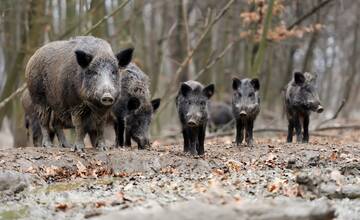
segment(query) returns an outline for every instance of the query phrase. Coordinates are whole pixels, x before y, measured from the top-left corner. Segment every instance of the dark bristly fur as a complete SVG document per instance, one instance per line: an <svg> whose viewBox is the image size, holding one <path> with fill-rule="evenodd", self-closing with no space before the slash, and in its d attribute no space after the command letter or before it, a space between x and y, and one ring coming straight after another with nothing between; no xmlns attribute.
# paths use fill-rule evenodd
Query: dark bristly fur
<svg viewBox="0 0 360 220"><path fill-rule="evenodd" d="M181 87L176 98L176 104L178 112L182 127L182 131L184 140L184 152L189 152L194 155L204 155L204 142L207 122L208 120L208 102L214 93L214 86L215 85L211 84L205 87L201 83L194 81L188 81L181 84Z"/></svg>
<svg viewBox="0 0 360 220"><path fill-rule="evenodd" d="M285 106L287 114L288 122L288 131L287 142L292 142L293 136L293 131L295 128L298 143L302 142L307 143L309 140L309 131L308 129L310 121L310 115L311 111L314 111L320 113L323 111L317 91L316 86L316 74L304 73L299 72L295 72L292 80L288 84L286 89L285 100ZM302 133L302 127L303 129L303 136Z"/></svg>
<svg viewBox="0 0 360 220"><path fill-rule="evenodd" d="M47 44L36 51L29 61L26 68L26 73L27 83L31 98L34 104L38 106L40 125L42 133L42 146L47 147L53 146L49 135L51 131L50 124L51 116L53 113L53 119L66 122L70 122L75 128L76 138L74 148L80 150L84 149L84 138L86 133L89 133L92 143L101 149L106 149L103 133L105 120L111 108L119 93L119 67L125 67L131 59L133 49L127 49L115 55L107 42L101 39L89 36L84 36L65 41L57 41ZM55 131L63 128L57 123L53 123Z"/></svg>
<svg viewBox="0 0 360 220"><path fill-rule="evenodd" d="M233 90L232 107L234 117L236 121L236 144L239 145L241 144L244 138L244 129L246 133L245 140L248 146L253 144L253 130L254 122L256 118L260 111L260 99L259 94L260 84L258 79L245 79L241 80L237 78L233 78L233 82L232 86Z"/></svg>
<svg viewBox="0 0 360 220"><path fill-rule="evenodd" d="M120 77L121 91L118 99L113 108L113 112L115 116L115 121L114 125L116 134L116 146L124 146L124 131L125 133L125 146L131 146L131 138L138 144L138 149L143 149L150 146L149 132L152 116L160 104L160 99L155 99L151 101L149 86L150 82L149 77L138 67L132 63L127 66L127 68L122 73Z"/></svg>

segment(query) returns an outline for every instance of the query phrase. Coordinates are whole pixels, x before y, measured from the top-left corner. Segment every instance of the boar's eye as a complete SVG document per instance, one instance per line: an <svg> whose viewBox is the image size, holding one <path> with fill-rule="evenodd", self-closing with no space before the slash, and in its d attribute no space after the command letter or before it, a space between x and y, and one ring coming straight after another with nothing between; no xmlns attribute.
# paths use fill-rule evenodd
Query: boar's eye
<svg viewBox="0 0 360 220"><path fill-rule="evenodd" d="M254 98L254 93L249 93L248 97L252 98L253 96Z"/></svg>
<svg viewBox="0 0 360 220"><path fill-rule="evenodd" d="M203 106L207 104L206 103L205 101L201 101L200 104L201 105Z"/></svg>
<svg viewBox="0 0 360 220"><path fill-rule="evenodd" d="M239 91L238 95L241 99L242 95Z"/></svg>

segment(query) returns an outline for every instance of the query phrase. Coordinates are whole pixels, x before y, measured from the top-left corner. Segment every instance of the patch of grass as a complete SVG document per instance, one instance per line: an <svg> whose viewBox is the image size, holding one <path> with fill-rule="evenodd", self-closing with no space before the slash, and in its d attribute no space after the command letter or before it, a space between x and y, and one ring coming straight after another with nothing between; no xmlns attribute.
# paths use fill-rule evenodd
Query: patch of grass
<svg viewBox="0 0 360 220"><path fill-rule="evenodd" d="M0 211L0 220L11 220L20 219L28 217L29 213L28 208L24 208L26 207L16 210L10 210Z"/></svg>

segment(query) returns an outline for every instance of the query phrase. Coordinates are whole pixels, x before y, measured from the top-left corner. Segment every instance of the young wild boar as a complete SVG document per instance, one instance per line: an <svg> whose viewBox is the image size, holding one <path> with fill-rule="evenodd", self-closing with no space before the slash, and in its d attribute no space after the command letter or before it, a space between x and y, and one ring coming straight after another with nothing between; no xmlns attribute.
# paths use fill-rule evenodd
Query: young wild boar
<svg viewBox="0 0 360 220"><path fill-rule="evenodd" d="M39 111L37 105L34 104L31 99L30 94L27 88L23 93L21 97L22 106L23 106L25 114L25 126L29 135L30 132L32 139L34 146L41 146L42 142L42 136L39 116L38 113ZM49 131L49 136L52 143L56 133L56 135L62 147L70 148L70 144L69 144L66 139L62 128L70 128L72 125L67 125L59 121L54 118L54 113L53 110L50 114L49 126L50 130Z"/></svg>
<svg viewBox="0 0 360 220"><path fill-rule="evenodd" d="M130 63L120 77L121 91L118 99L112 109L116 119L114 124L116 135L116 146L124 146L124 130L125 132L125 146L131 146L131 138L137 143L139 149L143 149L147 147L150 147L149 132L152 116L160 105L160 99L155 99L150 102L149 78L146 74L142 72L140 68L135 65L136 64Z"/></svg>
<svg viewBox="0 0 360 220"><path fill-rule="evenodd" d="M57 41L47 44L36 51L29 61L26 67L26 73L27 83L31 98L34 104L38 106L40 123L42 134L42 146L49 147L52 145L49 134L51 131L49 121L53 112L55 119L66 122L70 121L75 128L75 150L82 150L84 147L84 138L87 131L92 139L96 139L94 147L105 149L105 143L103 135L104 124L113 104L116 100L119 93L119 68L124 68L130 63L132 56L133 49L127 49L115 55L107 42L101 39L89 36L84 36L65 41Z"/></svg>
<svg viewBox="0 0 360 220"><path fill-rule="evenodd" d="M209 128L211 128L211 130L216 131L217 129L228 125L233 119L232 111L231 106L223 102L210 102L209 105Z"/></svg>
<svg viewBox="0 0 360 220"><path fill-rule="evenodd" d="M233 91L232 106L233 114L236 121L236 144L239 145L241 144L244 138L244 129L246 133L245 140L250 147L253 143L253 130L254 122L256 118L260 111L260 99L259 94L260 84L258 79L245 79L241 80L235 77L232 84Z"/></svg>
<svg viewBox="0 0 360 220"><path fill-rule="evenodd" d="M205 87L199 82L190 80L182 83L179 91L176 98L176 105L182 127L182 131L184 140L184 152L189 152L194 155L204 155L204 142L207 122L208 120L208 107L207 107L209 99L213 96L215 87L211 84Z"/></svg>
<svg viewBox="0 0 360 220"><path fill-rule="evenodd" d="M295 127L295 129L298 143L302 142L307 143L309 140L309 130L308 130L310 119L309 117L312 110L313 111L319 113L323 112L323 108L320 102L316 87L316 81L317 75L308 73L295 72L292 80L288 84L286 89L285 100L285 106L287 114L288 122L288 131L287 142L292 142L293 136L293 131ZM302 125L303 127L303 136L302 133Z"/></svg>

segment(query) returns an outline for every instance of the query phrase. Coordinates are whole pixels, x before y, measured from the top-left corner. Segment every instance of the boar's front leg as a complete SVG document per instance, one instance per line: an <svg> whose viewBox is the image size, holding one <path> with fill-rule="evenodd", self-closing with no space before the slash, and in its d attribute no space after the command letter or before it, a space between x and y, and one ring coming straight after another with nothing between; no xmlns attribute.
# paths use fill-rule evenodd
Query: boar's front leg
<svg viewBox="0 0 360 220"><path fill-rule="evenodd" d="M301 143L302 141L302 132L300 118L299 114L296 114L294 118L294 124L296 135L297 143Z"/></svg>
<svg viewBox="0 0 360 220"><path fill-rule="evenodd" d="M197 151L199 155L204 155L204 143L206 132L206 122L204 125L199 128L198 139L198 146Z"/></svg>
<svg viewBox="0 0 360 220"><path fill-rule="evenodd" d="M95 136L95 145L92 146L96 146L97 149L105 151L107 148L104 136L104 129L105 125L104 121L98 121L97 125L96 123L96 128L94 128L93 132Z"/></svg>
<svg viewBox="0 0 360 220"><path fill-rule="evenodd" d="M246 122L246 142L248 146L252 146L253 144L253 128L254 120L251 118L249 118Z"/></svg>
<svg viewBox="0 0 360 220"><path fill-rule="evenodd" d="M73 125L74 125L75 129L75 139L74 150L77 151L84 151L85 146L84 142L85 134L86 134L83 125L82 119L80 115L72 115L71 117Z"/></svg>
<svg viewBox="0 0 360 220"><path fill-rule="evenodd" d="M129 131L127 129L125 132L125 146L127 147L131 147L131 135Z"/></svg>
<svg viewBox="0 0 360 220"><path fill-rule="evenodd" d="M309 114L305 114L307 115L304 115L303 128L304 132L303 130L303 143L308 143L309 141L309 124L310 120L309 118Z"/></svg>
<svg viewBox="0 0 360 220"><path fill-rule="evenodd" d="M120 146L123 147L124 145L124 134L125 124L124 119L117 118L114 126L115 126L116 136L116 147Z"/></svg>
<svg viewBox="0 0 360 220"><path fill-rule="evenodd" d="M239 146L242 142L244 138L244 124L242 120L240 119L236 119L236 145Z"/></svg>
<svg viewBox="0 0 360 220"><path fill-rule="evenodd" d="M183 128L182 134L183 132L184 146L184 152L189 152L190 150L190 135L189 137L190 129L188 128Z"/></svg>
<svg viewBox="0 0 360 220"><path fill-rule="evenodd" d="M293 117L289 117L288 120L288 130L287 141L288 143L292 143L293 137L294 124L294 120Z"/></svg>
<svg viewBox="0 0 360 220"><path fill-rule="evenodd" d="M71 146L67 141L63 131L63 129L56 127L55 130L55 132L60 143L63 148L71 148Z"/></svg>
<svg viewBox="0 0 360 220"><path fill-rule="evenodd" d="M189 134L190 138L190 149L189 149L191 154L196 155L197 155L198 151L197 153L197 146L199 142L198 141L198 128L191 128L188 130L190 130Z"/></svg>

